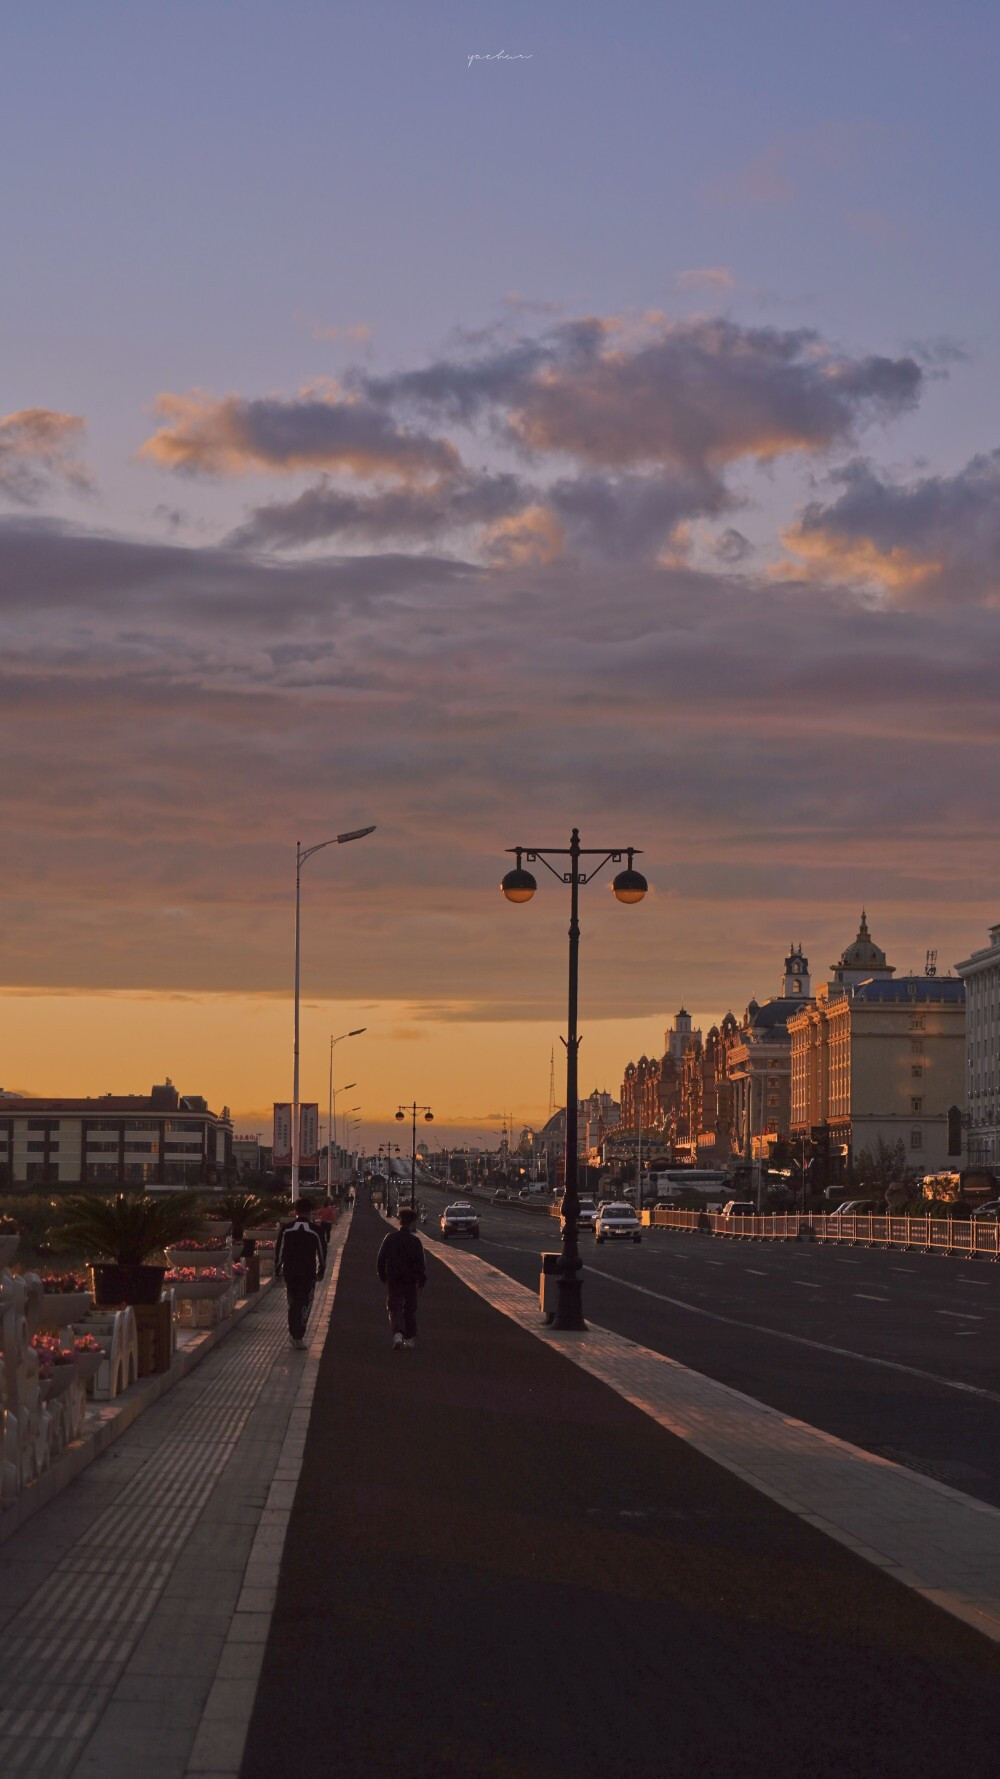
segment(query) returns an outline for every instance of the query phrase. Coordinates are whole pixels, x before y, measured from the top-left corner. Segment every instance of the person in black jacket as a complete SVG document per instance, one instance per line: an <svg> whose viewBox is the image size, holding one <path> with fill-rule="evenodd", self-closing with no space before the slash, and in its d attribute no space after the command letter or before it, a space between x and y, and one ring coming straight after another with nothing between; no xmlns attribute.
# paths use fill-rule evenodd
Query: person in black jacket
<svg viewBox="0 0 1000 1779"><path fill-rule="evenodd" d="M386 1286L387 1309L393 1334L393 1349L412 1348L416 1345L416 1314L417 1290L426 1284L426 1272L422 1245L414 1231L415 1212L408 1207L402 1207L399 1213L400 1229L388 1232L381 1245L377 1259L377 1276Z"/></svg>
<svg viewBox="0 0 1000 1779"><path fill-rule="evenodd" d="M274 1278L284 1277L287 1301L288 1329L294 1346L301 1351L305 1346L305 1329L316 1283L323 1278L325 1269L325 1250L322 1238L309 1219L310 1206L301 1199L293 1208L293 1221L280 1230L275 1251Z"/></svg>

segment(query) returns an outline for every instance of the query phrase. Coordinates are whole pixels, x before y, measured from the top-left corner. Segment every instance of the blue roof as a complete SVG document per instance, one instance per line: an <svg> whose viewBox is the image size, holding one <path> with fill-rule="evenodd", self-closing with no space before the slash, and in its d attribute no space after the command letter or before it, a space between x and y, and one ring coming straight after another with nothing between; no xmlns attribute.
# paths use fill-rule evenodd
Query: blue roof
<svg viewBox="0 0 1000 1779"><path fill-rule="evenodd" d="M852 991L854 1001L911 1003L964 1004L966 997L964 980L951 977L932 977L911 975L896 979L869 979L855 986Z"/></svg>

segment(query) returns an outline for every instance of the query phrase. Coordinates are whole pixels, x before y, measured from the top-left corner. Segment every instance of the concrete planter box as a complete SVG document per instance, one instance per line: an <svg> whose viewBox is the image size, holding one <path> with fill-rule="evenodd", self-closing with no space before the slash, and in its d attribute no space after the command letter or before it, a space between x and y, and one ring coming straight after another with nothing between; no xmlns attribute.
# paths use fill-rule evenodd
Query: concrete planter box
<svg viewBox="0 0 1000 1779"><path fill-rule="evenodd" d="M168 1281L167 1286L178 1299L217 1298L224 1296L232 1287L233 1280L195 1280L191 1281Z"/></svg>
<svg viewBox="0 0 1000 1779"><path fill-rule="evenodd" d="M60 1328L67 1326L83 1317L92 1304L92 1296L88 1291L69 1293L43 1293L40 1304L39 1325Z"/></svg>

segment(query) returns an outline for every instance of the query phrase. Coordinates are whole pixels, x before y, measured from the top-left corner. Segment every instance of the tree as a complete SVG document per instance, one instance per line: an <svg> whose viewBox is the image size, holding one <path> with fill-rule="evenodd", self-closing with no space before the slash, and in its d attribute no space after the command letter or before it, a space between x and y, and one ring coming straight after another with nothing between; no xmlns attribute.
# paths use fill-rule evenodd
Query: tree
<svg viewBox="0 0 1000 1779"><path fill-rule="evenodd" d="M854 1171L860 1185L874 1189L879 1196L884 1196L890 1185L904 1177L907 1171L906 1149L901 1138L894 1143L888 1143L879 1135L873 1148L865 1147L854 1158Z"/></svg>

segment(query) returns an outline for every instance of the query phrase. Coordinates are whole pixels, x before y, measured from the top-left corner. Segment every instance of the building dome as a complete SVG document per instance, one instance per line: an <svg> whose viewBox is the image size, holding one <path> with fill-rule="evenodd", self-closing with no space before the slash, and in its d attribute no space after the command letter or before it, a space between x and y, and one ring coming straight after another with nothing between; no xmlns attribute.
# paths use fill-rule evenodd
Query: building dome
<svg viewBox="0 0 1000 1779"><path fill-rule="evenodd" d="M861 908L861 924L858 928L858 938L841 953L836 964L831 964L831 970L835 971L836 980L841 980L840 971L847 970L855 971L862 970L869 975L874 971L891 971L891 964L886 964L886 957L881 946L875 944L868 929L867 913Z"/></svg>

